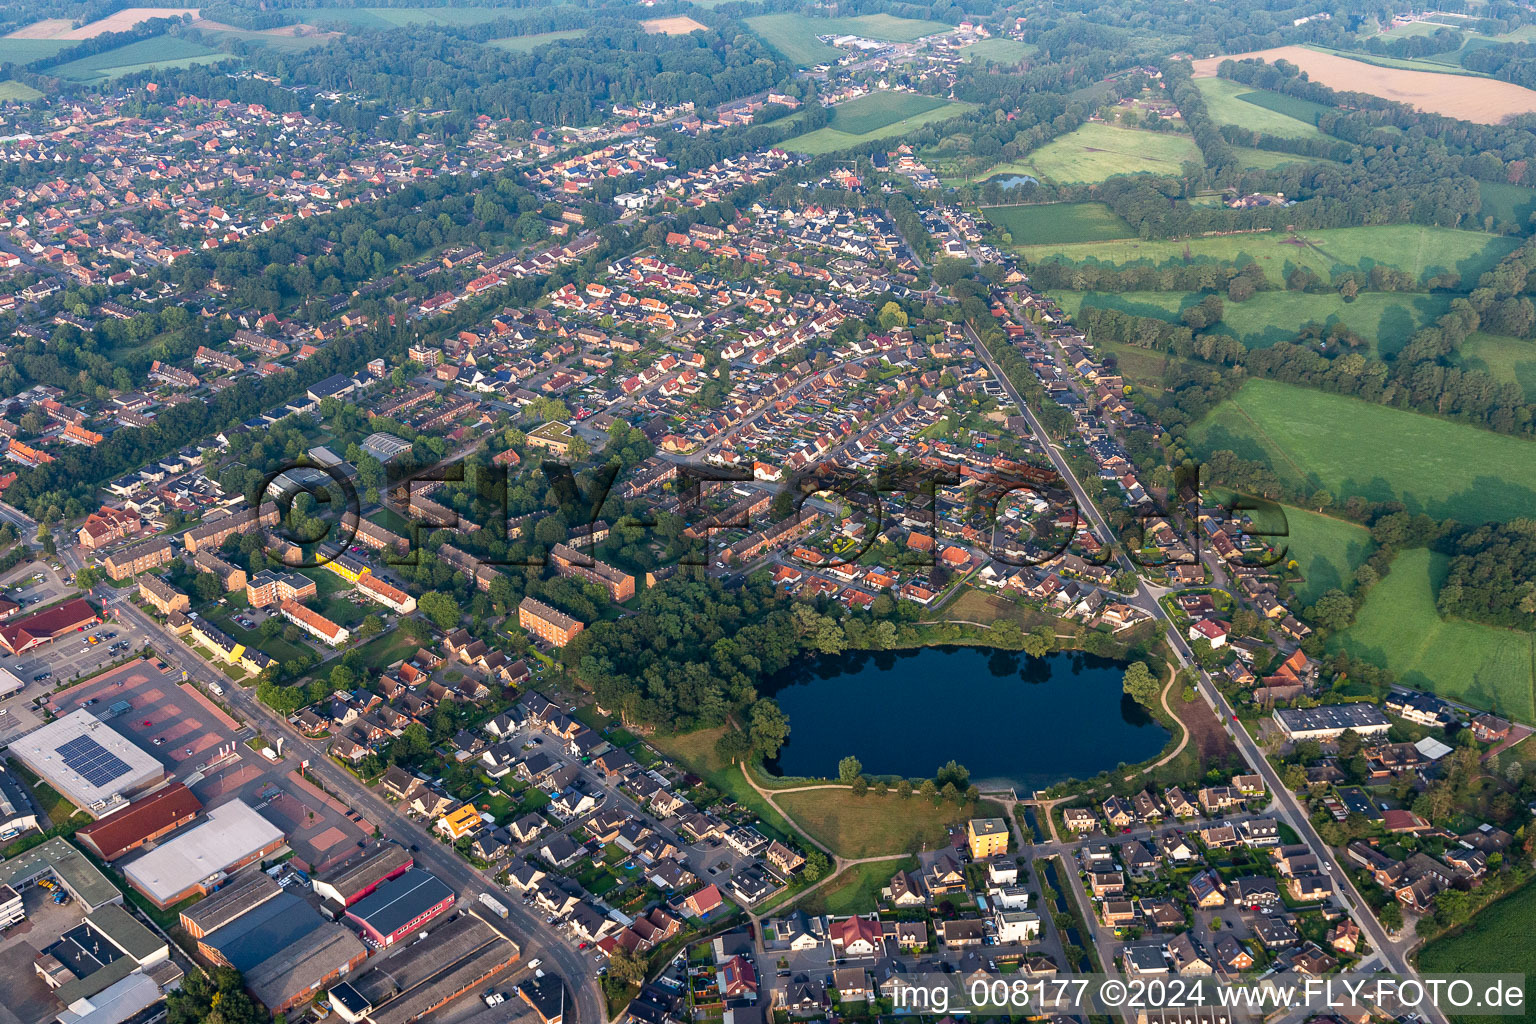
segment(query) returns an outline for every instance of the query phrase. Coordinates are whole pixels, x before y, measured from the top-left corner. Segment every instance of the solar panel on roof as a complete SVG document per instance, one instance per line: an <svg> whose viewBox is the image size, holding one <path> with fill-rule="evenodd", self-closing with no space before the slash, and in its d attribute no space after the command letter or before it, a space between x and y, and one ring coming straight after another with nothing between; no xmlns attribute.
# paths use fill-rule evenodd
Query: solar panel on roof
<svg viewBox="0 0 1536 1024"><path fill-rule="evenodd" d="M76 772L90 784L97 787L102 787L128 773L131 769L121 758L106 749L91 736L78 736L57 747L57 752L67 767Z"/></svg>

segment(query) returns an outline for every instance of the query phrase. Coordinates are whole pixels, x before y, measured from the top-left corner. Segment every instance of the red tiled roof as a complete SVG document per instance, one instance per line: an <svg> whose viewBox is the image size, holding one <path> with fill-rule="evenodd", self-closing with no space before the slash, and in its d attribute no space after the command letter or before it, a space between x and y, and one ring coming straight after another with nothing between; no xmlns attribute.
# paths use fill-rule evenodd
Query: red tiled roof
<svg viewBox="0 0 1536 1024"><path fill-rule="evenodd" d="M78 830L76 837L91 846L107 861L113 860L149 838L203 809L201 803L184 784L177 782L143 798Z"/></svg>

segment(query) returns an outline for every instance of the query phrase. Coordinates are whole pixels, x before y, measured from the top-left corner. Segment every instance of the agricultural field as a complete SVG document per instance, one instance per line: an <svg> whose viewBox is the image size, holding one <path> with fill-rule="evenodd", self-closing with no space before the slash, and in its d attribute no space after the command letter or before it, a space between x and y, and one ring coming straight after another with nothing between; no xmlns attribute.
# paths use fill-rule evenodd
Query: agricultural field
<svg viewBox="0 0 1536 1024"><path fill-rule="evenodd" d="M491 40L489 45L513 52L525 53L543 45L564 39L577 38L586 34L588 29L579 28L541 33L529 35L508 37Z"/></svg>
<svg viewBox="0 0 1536 1024"><path fill-rule="evenodd" d="M1015 64L1034 53L1036 49L1033 45L1014 39L1000 37L980 40L960 51L964 60L968 62L987 61L1005 64Z"/></svg>
<svg viewBox="0 0 1536 1024"><path fill-rule="evenodd" d="M1536 884L1529 884L1482 910L1460 932L1438 938L1423 947L1417 958L1419 968L1425 972L1445 975L1484 972L1536 975L1536 943L1530 942L1530 923L1536 916ZM1459 1024L1497 1024L1514 1018L1495 1016L1481 1017L1458 1015L1451 1018Z"/></svg>
<svg viewBox="0 0 1536 1024"><path fill-rule="evenodd" d="M837 60L844 52L817 39L821 35L857 35L876 40L895 42L909 42L928 35L947 31L952 27L941 22L902 18L883 13L855 17L821 18L789 13L756 16L746 19L746 23L757 36L788 59L806 67Z"/></svg>
<svg viewBox="0 0 1536 1024"><path fill-rule="evenodd" d="M926 102L934 98L905 94L877 93L843 105L836 110L831 124L790 139L780 145L786 150L813 155L834 152L881 139L903 135L923 125L950 119L972 109L973 104L941 101L939 106L931 106ZM894 121L887 120L891 114L885 96L898 96L905 100L917 101L915 112ZM839 130L838 124L869 123L880 120L878 127L857 132ZM873 100L881 100L880 104L871 109L852 109Z"/></svg>
<svg viewBox="0 0 1536 1024"><path fill-rule="evenodd" d="M1222 77L1198 78L1195 83L1203 95L1210 116L1219 123L1236 125L1262 133L1289 138L1321 138L1325 137L1315 126L1316 114L1327 109L1320 105L1281 94L1257 89Z"/></svg>
<svg viewBox="0 0 1536 1024"><path fill-rule="evenodd" d="M91 39L106 33L126 31L145 21L166 18L179 18L185 15L198 16L200 8L184 7L127 7L76 28L71 20L59 18L43 20L24 27L11 34L8 38L48 39L72 41Z"/></svg>
<svg viewBox="0 0 1536 1024"><path fill-rule="evenodd" d="M64 79L80 82L94 82L112 79L133 72L155 68L183 67L232 59L231 55L191 41L171 36L157 36L49 68L45 73Z"/></svg>
<svg viewBox="0 0 1536 1024"><path fill-rule="evenodd" d="M1313 80L1336 90L1365 92L1426 111L1485 124L1495 124L1514 114L1536 112L1536 92L1510 83L1463 74L1447 74L1385 65L1390 60L1376 57L1372 63L1298 45L1290 45L1268 50L1194 60L1194 74L1197 78L1214 77L1222 60L1256 58L1271 62L1282 58L1300 67Z"/></svg>
<svg viewBox="0 0 1536 1024"><path fill-rule="evenodd" d="M0 41L0 63L25 64L50 57L73 45L72 41L61 39L45 39L21 37L2 37Z"/></svg>
<svg viewBox="0 0 1536 1024"><path fill-rule="evenodd" d="M904 92L879 91L835 107L829 126L842 133L853 135L869 133L914 116L945 105L946 101L938 97Z"/></svg>
<svg viewBox="0 0 1536 1024"><path fill-rule="evenodd" d="M1191 439L1200 455L1224 449L1271 466L1277 475L1308 492L1322 487L1340 501L1358 495L1374 501L1402 500L1410 510L1469 523L1506 520L1529 515L1536 502L1536 442L1498 434L1467 425L1278 382L1252 379L1235 396L1215 409L1191 431Z"/></svg>
<svg viewBox="0 0 1536 1024"><path fill-rule="evenodd" d="M1241 162L1244 168L1259 170L1270 170L1290 164L1303 163L1337 164L1337 162L1325 159L1275 151L1246 147L1231 147L1233 152Z"/></svg>
<svg viewBox="0 0 1536 1024"><path fill-rule="evenodd" d="M1521 387L1528 400L1536 402L1536 342L1475 331L1460 347L1461 364L1467 368L1487 372L1501 382L1515 383Z"/></svg>
<svg viewBox="0 0 1536 1024"><path fill-rule="evenodd" d="M1233 263L1250 257L1263 265L1275 286L1283 286L1286 275L1297 266L1309 266L1327 281L1336 268L1367 268L1379 262L1407 272L1419 280L1448 270L1459 273L1463 282L1471 283L1520 244L1518 239L1465 230L1413 225L1387 225L1310 231L1303 235L1269 232L1185 240L1125 240L1071 244L1014 245L1016 250L1029 262L1059 255L1071 261L1094 260L1118 265L1143 260L1159 265L1174 261Z"/></svg>
<svg viewBox="0 0 1536 1024"><path fill-rule="evenodd" d="M42 98L43 94L30 86L14 80L0 81L0 102L11 102L15 101L24 102Z"/></svg>
<svg viewBox="0 0 1536 1024"><path fill-rule="evenodd" d="M1305 322L1315 321L1330 325L1340 321L1368 341L1375 356L1390 356L1399 351L1413 332L1429 324L1449 310L1451 297L1443 294L1385 293L1365 292L1349 303L1336 293L1314 294L1278 290L1261 292L1242 303L1225 301L1223 322L1211 332L1239 338L1248 348L1261 348L1294 339ZM1055 290L1051 295L1074 317L1083 306L1106 308L1177 322L1181 310L1200 301L1204 293L1162 292L1091 293Z"/></svg>
<svg viewBox="0 0 1536 1024"><path fill-rule="evenodd" d="M1185 161L1201 161L1200 152L1190 137L1178 134L1130 129L1098 123L1088 123L1036 150L1017 166L1040 179L1063 183L1100 182L1116 175L1144 172L1178 174Z"/></svg>
<svg viewBox="0 0 1536 1024"><path fill-rule="evenodd" d="M1529 722L1536 712L1533 694L1534 634L1441 617L1436 608L1436 596L1447 571L1448 558L1421 548L1405 551L1394 560L1390 573L1370 591L1354 625L1331 640L1331 646L1390 669L1401 683Z"/></svg>
<svg viewBox="0 0 1536 1024"><path fill-rule="evenodd" d="M1084 202L1003 206L986 208L981 211L999 230L1008 234L1014 243L1086 242L1131 237L1136 232L1104 203Z"/></svg>
<svg viewBox="0 0 1536 1024"><path fill-rule="evenodd" d="M646 32L652 34L685 35L694 31L705 30L706 26L691 18L684 16L643 20L640 24Z"/></svg>
<svg viewBox="0 0 1536 1024"><path fill-rule="evenodd" d="M507 8L466 6L462 7L442 7L358 8L318 6L311 8L300 8L293 11L300 21L308 24L337 23L353 28L370 29L387 29L432 23L448 26L463 26L480 24L502 18L517 18L520 10Z"/></svg>

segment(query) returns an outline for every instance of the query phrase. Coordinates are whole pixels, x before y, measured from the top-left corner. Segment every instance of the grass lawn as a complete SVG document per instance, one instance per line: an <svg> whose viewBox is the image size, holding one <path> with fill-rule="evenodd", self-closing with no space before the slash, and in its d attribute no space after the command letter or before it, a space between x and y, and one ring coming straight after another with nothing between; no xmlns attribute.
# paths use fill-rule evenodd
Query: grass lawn
<svg viewBox="0 0 1536 1024"><path fill-rule="evenodd" d="M859 913L868 913L876 904L882 891L889 883L892 876L899 870L915 870L918 865L915 856L876 862L850 867L799 903L798 907L813 915L831 914L841 916Z"/></svg>
<svg viewBox="0 0 1536 1024"><path fill-rule="evenodd" d="M1515 383L1521 387L1528 400L1536 402L1536 342L1505 336L1476 332L1464 342L1459 350L1463 367L1488 373L1501 382Z"/></svg>
<svg viewBox="0 0 1536 1024"><path fill-rule="evenodd" d="M1400 682L1528 721L1536 714L1533 692L1533 659L1536 655L1536 635L1440 617L1435 606L1436 595L1447 570L1447 558L1424 549L1412 549L1395 558L1389 575L1372 589L1353 626L1332 640L1331 645L1392 669Z"/></svg>
<svg viewBox="0 0 1536 1024"><path fill-rule="evenodd" d="M1222 323L1213 332L1236 337L1248 348L1264 348L1280 342L1294 340L1304 324L1312 320L1330 325L1341 322L1370 343L1373 356L1395 356L1415 330L1428 325L1449 310L1451 296L1439 293L1428 294L1365 292L1349 303L1336 293L1316 294L1276 290L1261 292L1242 303L1225 301ZM1058 290L1051 295L1074 317L1083 306L1115 309L1178 323L1180 311L1201 301L1203 293L1159 292L1088 293ZM1529 348L1536 359L1536 344Z"/></svg>
<svg viewBox="0 0 1536 1024"><path fill-rule="evenodd" d="M1354 523L1290 506L1284 506L1287 534L1285 538L1273 538L1272 542L1288 546L1288 558L1298 562L1303 581L1293 587L1301 604L1311 604L1330 588L1344 589L1355 569L1372 555L1374 547L1368 530Z"/></svg>
<svg viewBox="0 0 1536 1024"><path fill-rule="evenodd" d="M1103 181L1112 176L1142 172L1177 175L1185 161L1201 161L1200 152L1190 137L1180 134L1132 129L1098 123L1089 123L1045 145L1015 164L1042 180L1071 183Z"/></svg>
<svg viewBox="0 0 1536 1024"><path fill-rule="evenodd" d="M982 211L988 220L1010 236L1014 244L1065 242L1083 242L1133 237L1136 232L1106 204L1091 202L1003 206L986 208Z"/></svg>
<svg viewBox="0 0 1536 1024"><path fill-rule="evenodd" d="M46 69L48 74L73 81L86 82L103 80L151 67L189 66L196 63L206 63L226 59L230 56L206 46L173 36L156 36Z"/></svg>
<svg viewBox="0 0 1536 1024"><path fill-rule="evenodd" d="M247 630L234 622L229 612L224 608L216 608L204 612L203 616L242 644L260 651L282 662L290 661L313 653L309 648L301 644L293 644L282 638L281 634L269 639L264 638L258 630ZM194 644L193 649L206 656L208 651L199 644ZM216 660L215 664L223 665L222 660ZM283 619L285 629L289 624Z"/></svg>
<svg viewBox="0 0 1536 1024"><path fill-rule="evenodd" d="M1037 49L1032 45L1016 39L1000 37L981 40L961 50L962 58L968 62L987 61L1009 64L1015 64L1034 53Z"/></svg>
<svg viewBox="0 0 1536 1024"><path fill-rule="evenodd" d="M314 610L341 625L353 628L371 611L381 611L382 607L375 605L370 609L354 603L351 599L354 593L353 585L339 575L324 568L301 570L301 574L315 581L317 585L317 597L308 603Z"/></svg>
<svg viewBox="0 0 1536 1024"><path fill-rule="evenodd" d="M932 613L935 618L946 620L964 620L990 625L998 621L1013 621L1026 632L1042 624L1049 624L1057 621L1054 617L1023 605L1019 605L981 589L966 586L957 597L937 613Z"/></svg>
<svg viewBox="0 0 1536 1024"><path fill-rule="evenodd" d="M973 108L970 103L951 102L929 108L871 130L856 133L843 131L829 125L792 138L781 144L782 149L812 155L836 152L885 138L902 136L924 125L953 118ZM870 96L846 105L850 108L876 97ZM838 113L834 118L833 124L837 124ZM929 99L925 97L910 97L914 99Z"/></svg>
<svg viewBox="0 0 1536 1024"><path fill-rule="evenodd" d="M1341 500L1358 494L1372 500L1402 500L1410 510L1471 523L1526 517L1536 505L1536 443L1470 426L1318 391L1265 380L1249 380L1234 398L1218 407L1191 431L1200 454L1229 448L1243 457L1267 462L1277 473L1310 491L1320 486Z"/></svg>
<svg viewBox="0 0 1536 1024"><path fill-rule="evenodd" d="M845 52L818 40L821 35L856 35L884 41L909 42L924 36L949 30L951 26L940 22L897 17L885 13L853 17L825 18L792 13L782 13L746 18L747 26L766 43L787 58L804 67L837 60Z"/></svg>
<svg viewBox="0 0 1536 1024"><path fill-rule="evenodd" d="M781 808L813 836L840 855L855 858L912 852L940 847L946 841L948 825L963 821L977 813L971 805L935 804L916 795L904 800L892 793L882 797L872 792L860 797L845 789L828 787L776 795L776 800Z"/></svg>
<svg viewBox="0 0 1536 1024"><path fill-rule="evenodd" d="M1209 115L1218 123L1235 125L1261 133L1290 138L1324 138L1315 125L1316 114L1328 110L1323 106L1285 95L1266 91L1223 78L1195 78L1194 83L1203 94Z"/></svg>
<svg viewBox="0 0 1536 1024"><path fill-rule="evenodd" d="M1030 262L1056 256L1075 261L1096 260L1120 265L1144 260L1156 265L1185 260L1186 252L1191 263L1206 261L1230 264L1249 257L1261 264L1276 287L1283 287L1285 276L1296 266L1309 266L1327 281L1336 268L1368 268L1379 263L1402 270L1419 280L1444 271L1456 271L1468 286L1520 244L1518 239L1465 230L1412 225L1388 225L1311 231L1299 236L1276 232L1181 240L1125 240L1071 244L1015 245L1016 249Z"/></svg>
<svg viewBox="0 0 1536 1024"><path fill-rule="evenodd" d="M564 39L577 38L585 35L588 30L584 28L578 28L519 36L507 37L490 41L489 45L513 52L528 52L542 45Z"/></svg>
<svg viewBox="0 0 1536 1024"><path fill-rule="evenodd" d="M366 642L359 650L369 671L375 674L380 673L392 663L402 660L415 651L419 646L411 634L399 629L386 631Z"/></svg>
<svg viewBox="0 0 1536 1024"><path fill-rule="evenodd" d="M42 93L24 83L14 80L0 81L0 102L9 102L14 101L23 102L36 100L42 98Z"/></svg>
<svg viewBox="0 0 1536 1024"><path fill-rule="evenodd" d="M1536 915L1536 884L1527 883L1524 887L1487 907L1458 933L1435 939L1418 952L1418 967L1425 972L1440 974L1461 974L1474 972L1536 974L1536 944L1529 941L1530 922ZM1460 1024L1492 1024L1523 1018L1493 1016L1479 1017L1458 1015L1450 1018Z"/></svg>

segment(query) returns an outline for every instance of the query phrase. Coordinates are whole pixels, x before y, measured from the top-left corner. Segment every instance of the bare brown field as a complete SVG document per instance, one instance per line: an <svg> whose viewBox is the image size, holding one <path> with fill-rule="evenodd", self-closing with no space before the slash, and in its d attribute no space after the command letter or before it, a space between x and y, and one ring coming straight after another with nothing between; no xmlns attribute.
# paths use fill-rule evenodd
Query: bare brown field
<svg viewBox="0 0 1536 1024"><path fill-rule="evenodd" d="M1536 91L1497 80L1470 76L1381 67L1299 46L1287 46L1266 50L1193 61L1194 77L1214 77L1222 60L1256 58L1270 62L1283 58L1305 71L1312 80L1334 89L1363 92L1408 104L1416 109L1483 124L1496 124L1515 114L1536 112Z"/></svg>
<svg viewBox="0 0 1536 1024"><path fill-rule="evenodd" d="M703 24L687 16L671 17L645 20L640 23L647 33L657 34L680 35L707 28Z"/></svg>
<svg viewBox="0 0 1536 1024"><path fill-rule="evenodd" d="M62 33L70 30L73 23L68 19L53 18L39 21L25 26L7 34L4 38L31 39L49 39L57 37Z"/></svg>
<svg viewBox="0 0 1536 1024"><path fill-rule="evenodd" d="M78 40L90 39L105 33L125 31L144 21L159 18L179 17L188 13L194 18L198 17L201 8L177 7L133 7L118 11L107 17L72 30L66 31L50 37L59 39Z"/></svg>

